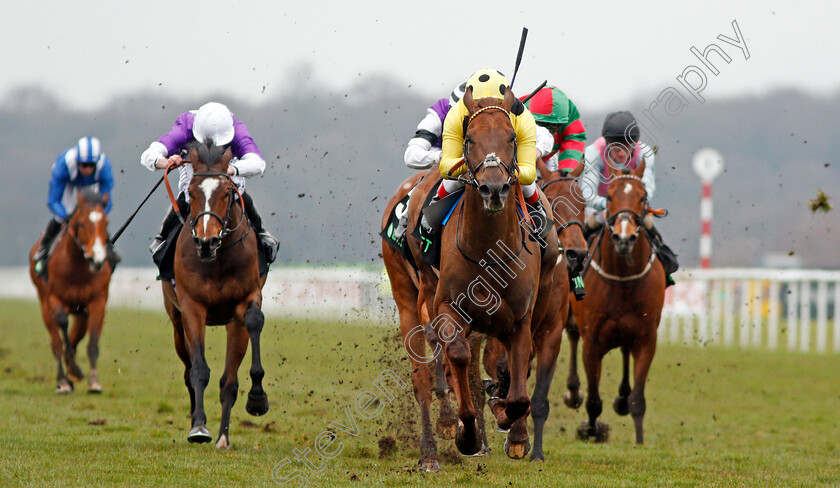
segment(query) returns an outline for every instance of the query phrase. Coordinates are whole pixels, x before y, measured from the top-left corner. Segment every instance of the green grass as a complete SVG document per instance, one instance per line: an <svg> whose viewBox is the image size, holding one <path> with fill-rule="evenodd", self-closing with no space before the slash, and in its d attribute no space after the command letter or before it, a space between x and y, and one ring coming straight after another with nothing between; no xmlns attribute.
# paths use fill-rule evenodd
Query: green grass
<svg viewBox="0 0 840 488"><path fill-rule="evenodd" d="M211 445L187 444L189 400L182 380L183 368L173 349L171 328L164 314L110 309L101 343L100 380L106 391L97 397L84 393L84 383L70 396L55 396L55 370L45 330L33 302L0 301L0 467L0 486L278 486L271 480L272 468L297 450L313 449L316 437L334 420L345 421L344 409L364 390L376 390L370 383L385 368L394 368L407 383L410 373L391 329L356 324L282 321L268 317L263 337L264 364L271 410L264 418L249 417L244 410L249 358L240 370L240 396L231 419L231 451L219 452ZM373 420L355 415L359 436L337 432L344 449L335 459L325 460L322 473L309 473L309 486L620 486L840 486L840 356L671 346L659 347L647 387L646 446L635 447L631 418L616 416L610 407L620 379L618 353L612 353L605 364L601 392L606 405L602 419L612 426L610 442L601 445L576 441L573 433L586 414L561 406L567 356L565 346L551 396L552 408L546 431L546 463L512 461L503 454L503 434L490 433L491 454L480 459L455 456L453 441L438 441L443 471L430 474L414 471L420 453L404 419L417 417L410 385ZM208 330L208 358L212 373L206 396L208 425L215 436L219 421L218 378L223 368L224 334L220 327ZM389 435L397 439L397 453L380 459L378 440ZM295 461L279 470L281 476L304 467ZM83 341L80 364L88 371Z"/></svg>

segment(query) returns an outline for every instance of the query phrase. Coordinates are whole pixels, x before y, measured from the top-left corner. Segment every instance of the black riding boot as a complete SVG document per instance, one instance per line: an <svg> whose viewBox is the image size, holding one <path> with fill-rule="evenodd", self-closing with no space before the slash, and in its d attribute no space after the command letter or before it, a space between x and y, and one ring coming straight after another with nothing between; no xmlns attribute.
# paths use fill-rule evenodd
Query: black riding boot
<svg viewBox="0 0 840 488"><path fill-rule="evenodd" d="M163 220L159 231L149 248L150 252L154 255L165 243L168 236L179 221L178 217L174 208L170 206ZM182 204L179 198L179 206Z"/></svg>
<svg viewBox="0 0 840 488"><path fill-rule="evenodd" d="M533 204L526 204L530 216L534 223L534 227L531 232L543 239L549 234L553 226L553 222L549 221L547 215L540 199L539 199Z"/></svg>
<svg viewBox="0 0 840 488"><path fill-rule="evenodd" d="M48 223L44 232L38 249L33 256L33 261L35 261L35 270L38 276L44 277L46 270L46 261L47 253L62 226L62 222L55 218L51 218Z"/></svg>
<svg viewBox="0 0 840 488"><path fill-rule="evenodd" d="M271 264L275 261L277 253L279 247L279 243L269 232L264 229L261 218L252 199L248 193L242 193L243 202L246 213L249 220L254 229L257 234L258 240L264 252L267 264Z"/></svg>
<svg viewBox="0 0 840 488"><path fill-rule="evenodd" d="M671 275L678 270L679 266L676 257L677 255L663 242L662 237L658 230L655 226L651 226L647 231L652 243L657 256L662 264L666 275L666 288L676 283L675 282Z"/></svg>

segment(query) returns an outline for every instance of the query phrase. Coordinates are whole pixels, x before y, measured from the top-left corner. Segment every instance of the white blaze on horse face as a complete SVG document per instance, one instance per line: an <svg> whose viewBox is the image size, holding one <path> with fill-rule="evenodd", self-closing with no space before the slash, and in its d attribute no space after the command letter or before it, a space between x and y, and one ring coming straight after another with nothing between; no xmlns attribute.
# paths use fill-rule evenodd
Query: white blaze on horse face
<svg viewBox="0 0 840 488"><path fill-rule="evenodd" d="M209 212L210 210L209 201L213 193L218 186L220 182L217 178L207 178L201 182L199 186L202 190L204 194L205 198L205 207L204 211ZM204 231L206 235L207 229L207 225L209 221L210 215L204 215L203 218Z"/></svg>
<svg viewBox="0 0 840 488"><path fill-rule="evenodd" d="M491 167L498 167L500 159L497 157L495 153L490 153L485 157L484 162L484 166L488 168Z"/></svg>
<svg viewBox="0 0 840 488"><path fill-rule="evenodd" d="M93 263L100 264L104 262L106 258L106 249L104 245L100 236L97 236L92 247Z"/></svg>
<svg viewBox="0 0 840 488"><path fill-rule="evenodd" d="M633 188L632 184L628 183L626 183L626 185L624 189L624 193L627 194L631 192Z"/></svg>
<svg viewBox="0 0 840 488"><path fill-rule="evenodd" d="M620 236L622 240L624 240L628 238L628 234L627 230L628 222L625 218L621 222L621 230L619 236Z"/></svg>
<svg viewBox="0 0 840 488"><path fill-rule="evenodd" d="M91 223L95 223L94 224L98 222L102 219L103 215L101 212L97 211L91 211L89 215L89 219Z"/></svg>

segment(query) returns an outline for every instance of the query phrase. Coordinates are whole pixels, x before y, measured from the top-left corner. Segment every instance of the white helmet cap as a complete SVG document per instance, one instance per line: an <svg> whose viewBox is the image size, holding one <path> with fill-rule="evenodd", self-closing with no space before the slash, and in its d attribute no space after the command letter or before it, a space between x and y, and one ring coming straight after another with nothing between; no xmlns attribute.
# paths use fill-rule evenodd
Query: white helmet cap
<svg viewBox="0 0 840 488"><path fill-rule="evenodd" d="M77 155L77 162L90 164L91 163L97 163L101 157L101 145L99 140L95 137L83 137L78 140L76 147Z"/></svg>
<svg viewBox="0 0 840 488"><path fill-rule="evenodd" d="M201 106L196 113L193 124L193 134L196 140L200 142L205 143L212 141L214 145L219 146L225 145L231 142L234 136L233 116L229 109L223 104L215 102L210 102Z"/></svg>

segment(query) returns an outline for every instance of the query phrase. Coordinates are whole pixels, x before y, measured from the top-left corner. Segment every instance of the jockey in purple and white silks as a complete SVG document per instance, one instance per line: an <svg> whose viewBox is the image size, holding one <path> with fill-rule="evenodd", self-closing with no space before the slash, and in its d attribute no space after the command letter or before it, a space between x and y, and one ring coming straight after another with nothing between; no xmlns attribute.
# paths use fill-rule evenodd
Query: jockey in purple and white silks
<svg viewBox="0 0 840 488"><path fill-rule="evenodd" d="M50 247L62 226L72 214L76 206L76 193L83 188L89 187L95 190L106 200L105 213L111 212L112 204L110 195L114 182L110 159L101 150L100 141L94 137L81 137L73 148L65 150L56 160L53 165L47 200L47 206L53 215L43 233L39 247L33 257L36 273L44 277L46 257ZM112 270L118 259L109 244L109 255L112 259Z"/></svg>
<svg viewBox="0 0 840 488"><path fill-rule="evenodd" d="M441 98L426 110L426 114L417 126L416 134L408 143L404 157L405 163L409 168L421 170L428 169L440 161L442 142L443 123L450 109L463 97L467 82L463 82L452 91L449 98Z"/></svg>
<svg viewBox="0 0 840 488"><path fill-rule="evenodd" d="M248 218L256 231L268 262L273 262L276 256L278 243L263 227L261 218L249 194L245 193L245 178L260 175L264 172L266 164L257 146L244 123L236 118L224 104L209 101L197 110L185 112L179 115L170 131L152 143L142 154L140 160L142 165L152 171L166 168L171 165L177 166L179 170L179 206L183 212L187 212L189 198L188 189L193 173L192 165L181 158L180 152L192 141L207 143L211 142L217 146L229 146L233 155L228 170L231 179L239 188ZM149 249L153 254L161 248L170 232L179 220L171 206L162 223L161 228Z"/></svg>

